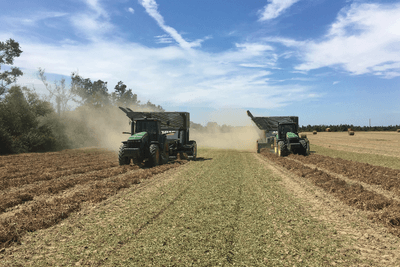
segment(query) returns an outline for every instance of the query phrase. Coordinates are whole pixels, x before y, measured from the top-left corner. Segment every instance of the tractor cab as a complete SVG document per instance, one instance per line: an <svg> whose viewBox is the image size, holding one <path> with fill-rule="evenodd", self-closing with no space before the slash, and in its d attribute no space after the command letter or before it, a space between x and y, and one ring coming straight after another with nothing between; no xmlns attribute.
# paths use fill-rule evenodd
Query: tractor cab
<svg viewBox="0 0 400 267"><path fill-rule="evenodd" d="M277 139L282 140L286 140L287 134L290 133L296 134L297 132L297 125L294 123L279 123L278 128L278 134Z"/></svg>
<svg viewBox="0 0 400 267"><path fill-rule="evenodd" d="M132 132L133 133L147 132L149 136L150 141L158 141L159 135L160 132L161 134L161 128L160 121L155 119L143 118L145 119L140 119L136 120L135 125L135 127ZM132 127L133 129L133 124Z"/></svg>

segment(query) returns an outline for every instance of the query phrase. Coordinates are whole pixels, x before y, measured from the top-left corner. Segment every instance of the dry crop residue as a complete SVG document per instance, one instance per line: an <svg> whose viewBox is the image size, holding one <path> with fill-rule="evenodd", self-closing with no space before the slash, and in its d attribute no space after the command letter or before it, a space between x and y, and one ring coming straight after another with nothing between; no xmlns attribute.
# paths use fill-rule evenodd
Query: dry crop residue
<svg viewBox="0 0 400 267"><path fill-rule="evenodd" d="M321 188L347 204L361 210L370 211L369 218L380 222L393 234L400 237L400 202L387 197L374 191L367 190L361 185L356 182L357 181L375 185L379 184L384 190L392 190L399 195L400 183L397 181L400 176L400 171L387 168L374 166L363 163L358 163L341 159L336 159L319 155L311 155L308 157L293 155L287 158L282 158L264 151L263 155L272 161L298 175L299 176L311 181L315 185ZM355 182L351 184L342 179L335 177L331 174L316 167L313 168L305 165L309 163L313 163L317 166L322 166L332 172L343 175Z"/></svg>
<svg viewBox="0 0 400 267"><path fill-rule="evenodd" d="M166 170L178 167L187 161L178 161L148 169L140 169L136 166L119 166L116 153L110 151L97 149L77 150L65 150L60 152L23 154L0 157L0 247L6 247L19 242L24 232L31 232L49 227L58 223L67 217L73 212L80 210L82 203L87 202L97 203L114 194L123 188L127 188Z"/></svg>
<svg viewBox="0 0 400 267"><path fill-rule="evenodd" d="M311 132L307 132L307 136L311 144L320 146L331 149L343 151L389 156L394 157L400 157L400 138L398 133L394 132L373 131L369 132L355 132L355 136L349 136L347 132L319 132L315 136Z"/></svg>

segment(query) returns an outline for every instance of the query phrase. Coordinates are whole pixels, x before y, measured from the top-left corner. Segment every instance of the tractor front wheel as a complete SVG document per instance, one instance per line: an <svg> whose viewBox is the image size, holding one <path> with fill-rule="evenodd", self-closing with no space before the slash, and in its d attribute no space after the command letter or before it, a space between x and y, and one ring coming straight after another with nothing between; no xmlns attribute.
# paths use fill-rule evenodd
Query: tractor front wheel
<svg viewBox="0 0 400 267"><path fill-rule="evenodd" d="M130 163L130 158L126 157L125 157L124 153L125 155L125 147L126 147L123 143L120 147L119 152L119 156L118 154L119 160L119 165L129 165Z"/></svg>
<svg viewBox="0 0 400 267"><path fill-rule="evenodd" d="M285 156L286 150L286 145L283 141L279 141L281 142L278 142L278 146L277 148L278 152L278 156L281 157Z"/></svg>
<svg viewBox="0 0 400 267"><path fill-rule="evenodd" d="M150 155L149 162L151 167L154 167L159 165L160 163L160 153L158 145L154 144L151 144L150 147Z"/></svg>

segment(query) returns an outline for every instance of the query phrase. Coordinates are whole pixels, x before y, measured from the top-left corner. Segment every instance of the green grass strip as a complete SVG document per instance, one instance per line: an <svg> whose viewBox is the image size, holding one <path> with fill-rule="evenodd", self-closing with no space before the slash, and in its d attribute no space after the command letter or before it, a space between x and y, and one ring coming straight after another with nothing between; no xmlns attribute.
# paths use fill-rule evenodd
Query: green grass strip
<svg viewBox="0 0 400 267"><path fill-rule="evenodd" d="M395 169L400 169L400 161L398 157L394 157L375 154L361 153L344 151L331 149L320 146L313 144L310 145L311 151L314 151L319 154L336 158L341 158L343 159L366 163L373 165L387 167Z"/></svg>

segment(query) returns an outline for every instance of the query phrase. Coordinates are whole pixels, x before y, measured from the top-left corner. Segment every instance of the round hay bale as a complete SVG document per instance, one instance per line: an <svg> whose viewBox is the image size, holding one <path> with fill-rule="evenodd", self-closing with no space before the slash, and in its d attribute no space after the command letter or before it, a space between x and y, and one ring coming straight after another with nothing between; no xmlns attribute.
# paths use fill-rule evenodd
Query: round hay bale
<svg viewBox="0 0 400 267"><path fill-rule="evenodd" d="M350 135L354 135L354 131L348 131L349 136Z"/></svg>
<svg viewBox="0 0 400 267"><path fill-rule="evenodd" d="M326 128L325 130L326 132L330 132L332 130L330 128Z"/></svg>
<svg viewBox="0 0 400 267"><path fill-rule="evenodd" d="M307 138L307 135L305 133L301 133L299 134L300 138Z"/></svg>
<svg viewBox="0 0 400 267"><path fill-rule="evenodd" d="M315 129L313 132L313 135L316 135L317 133L317 131Z"/></svg>
<svg viewBox="0 0 400 267"><path fill-rule="evenodd" d="M400 129L396 129L398 130L396 131L400 133Z"/></svg>

